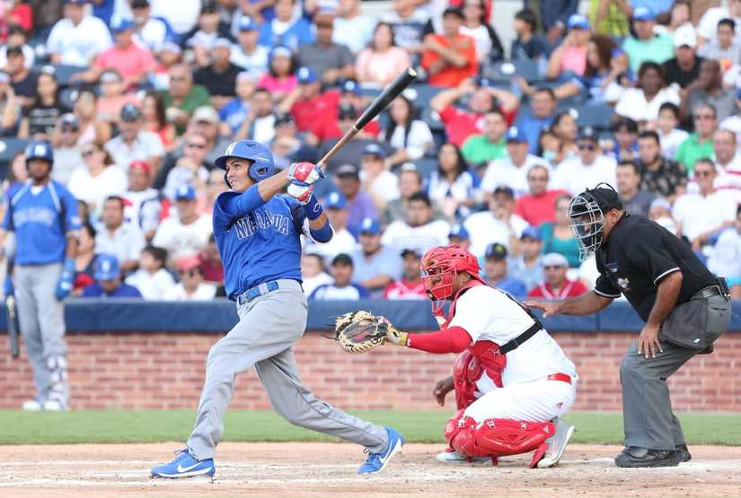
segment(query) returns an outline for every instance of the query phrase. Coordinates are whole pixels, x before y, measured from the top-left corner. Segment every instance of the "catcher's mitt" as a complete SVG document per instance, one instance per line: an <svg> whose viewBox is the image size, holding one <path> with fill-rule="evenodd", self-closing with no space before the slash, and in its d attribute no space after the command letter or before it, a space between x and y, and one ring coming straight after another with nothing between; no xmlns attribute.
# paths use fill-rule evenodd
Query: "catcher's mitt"
<svg viewBox="0 0 741 498"><path fill-rule="evenodd" d="M389 322L383 317L377 317L366 311L361 310L347 313L336 318L335 323L335 339L340 342L341 347L347 352L354 353L362 353L377 348L386 342L387 332L391 326Z"/></svg>

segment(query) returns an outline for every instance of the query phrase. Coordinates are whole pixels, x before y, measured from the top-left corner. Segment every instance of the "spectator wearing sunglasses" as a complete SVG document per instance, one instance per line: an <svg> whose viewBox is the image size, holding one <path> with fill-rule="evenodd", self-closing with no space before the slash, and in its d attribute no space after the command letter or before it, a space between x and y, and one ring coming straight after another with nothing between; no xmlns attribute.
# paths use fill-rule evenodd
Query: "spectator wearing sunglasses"
<svg viewBox="0 0 741 498"><path fill-rule="evenodd" d="M153 187L162 189L166 197L172 198L177 190L184 186L193 185L197 188L202 189L208 180L209 172L214 167L205 159L208 152L208 140L206 136L197 132L189 132L185 137L182 155L176 157L170 160L159 173Z"/></svg>
<svg viewBox="0 0 741 498"><path fill-rule="evenodd" d="M580 131L577 141L578 153L577 157L567 159L560 164L553 177L552 188L565 190L574 195L588 188L592 188L602 182L612 185L616 185L616 159L604 155L600 146L596 132L589 126Z"/></svg>
<svg viewBox="0 0 741 498"><path fill-rule="evenodd" d="M571 280L567 278L567 272L569 268L569 264L567 258L561 254L557 253L549 253L543 256L541 263L545 276L545 280L529 292L527 296L531 298L551 301L556 300L561 300L578 296L586 293L588 289L579 280Z"/></svg>
<svg viewBox="0 0 741 498"><path fill-rule="evenodd" d="M164 293L164 299L172 301L211 301L216 295L217 286L212 283L208 283L204 282L204 277L199 258L195 256L180 258L177 262L178 276L181 282L176 285Z"/></svg>

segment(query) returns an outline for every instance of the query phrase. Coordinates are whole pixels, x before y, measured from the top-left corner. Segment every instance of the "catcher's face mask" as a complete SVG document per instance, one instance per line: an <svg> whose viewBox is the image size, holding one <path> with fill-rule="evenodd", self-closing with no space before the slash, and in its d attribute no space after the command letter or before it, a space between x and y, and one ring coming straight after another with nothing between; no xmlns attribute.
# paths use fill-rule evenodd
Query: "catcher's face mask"
<svg viewBox="0 0 741 498"><path fill-rule="evenodd" d="M572 198L569 205L568 214L571 220L571 226L573 234L579 243L580 251L580 259L585 260L589 255L597 250L602 244L604 237L605 218L603 210L595 197L590 194L588 190Z"/></svg>
<svg viewBox="0 0 741 498"><path fill-rule="evenodd" d="M453 291L453 277L455 273L454 269L450 261L446 259L444 254L430 254L434 249L427 253L423 259L422 266L423 275L422 279L425 290L428 296L432 300L445 300L451 298Z"/></svg>

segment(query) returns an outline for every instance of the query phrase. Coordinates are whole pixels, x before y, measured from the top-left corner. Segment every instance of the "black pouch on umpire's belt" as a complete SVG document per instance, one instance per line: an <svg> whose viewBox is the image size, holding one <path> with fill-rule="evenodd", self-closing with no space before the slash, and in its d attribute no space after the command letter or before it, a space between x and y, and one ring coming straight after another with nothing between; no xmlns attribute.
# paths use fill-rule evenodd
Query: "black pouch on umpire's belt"
<svg viewBox="0 0 741 498"><path fill-rule="evenodd" d="M710 337L707 330L708 318L707 299L696 298L674 308L660 328L659 339L690 350L703 351L712 347L712 342L718 337Z"/></svg>

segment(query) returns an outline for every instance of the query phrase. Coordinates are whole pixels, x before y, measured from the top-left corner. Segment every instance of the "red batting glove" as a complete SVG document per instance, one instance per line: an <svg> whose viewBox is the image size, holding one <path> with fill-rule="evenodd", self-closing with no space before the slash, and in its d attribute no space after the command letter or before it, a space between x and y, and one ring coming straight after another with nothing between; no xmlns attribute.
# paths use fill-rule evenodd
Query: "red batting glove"
<svg viewBox="0 0 741 498"><path fill-rule="evenodd" d="M302 186L306 186L311 185L320 179L326 176L320 167L310 162L300 162L298 163L292 163L289 168L288 173L288 177L291 183Z"/></svg>

